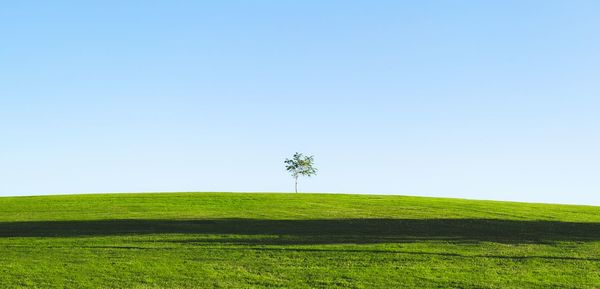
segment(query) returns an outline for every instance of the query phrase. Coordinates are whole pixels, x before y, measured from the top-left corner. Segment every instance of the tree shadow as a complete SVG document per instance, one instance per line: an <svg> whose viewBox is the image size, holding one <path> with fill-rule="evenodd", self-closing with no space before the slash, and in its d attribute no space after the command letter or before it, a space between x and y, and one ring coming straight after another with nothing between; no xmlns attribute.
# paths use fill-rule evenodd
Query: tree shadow
<svg viewBox="0 0 600 289"><path fill-rule="evenodd" d="M115 220L40 221L0 222L0 237L63 237L161 234L226 235L221 238L201 238L189 240L172 240L178 242L208 242L250 244L256 245L265 244L331 244L354 243L358 244L414 242L426 240L435 240L449 242L482 242L519 243L549 243L559 241L600 241L600 223L482 219L335 219L289 220L235 219L162 220L134 219ZM249 235L266 235L252 237L248 239Z"/></svg>

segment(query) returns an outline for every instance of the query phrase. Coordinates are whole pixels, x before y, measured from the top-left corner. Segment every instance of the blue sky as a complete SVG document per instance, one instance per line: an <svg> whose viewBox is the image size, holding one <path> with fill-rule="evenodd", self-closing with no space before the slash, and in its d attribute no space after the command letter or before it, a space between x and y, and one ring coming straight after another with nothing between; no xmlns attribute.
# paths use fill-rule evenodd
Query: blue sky
<svg viewBox="0 0 600 289"><path fill-rule="evenodd" d="M600 204L600 26L599 1L3 1L0 10L0 195L141 191L291 191L294 182L283 170L283 159L297 151L315 155L320 175L300 181L302 191L397 194L565 203Z"/></svg>

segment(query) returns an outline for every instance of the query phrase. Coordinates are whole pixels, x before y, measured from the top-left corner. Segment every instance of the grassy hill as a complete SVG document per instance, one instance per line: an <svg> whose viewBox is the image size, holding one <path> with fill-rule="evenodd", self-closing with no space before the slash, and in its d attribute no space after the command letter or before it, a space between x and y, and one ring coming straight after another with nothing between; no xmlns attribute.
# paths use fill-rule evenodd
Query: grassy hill
<svg viewBox="0 0 600 289"><path fill-rule="evenodd" d="M301 194L170 193L166 194L119 194L0 198L0 288L337 288L600 288L600 207L536 204L392 196Z"/></svg>

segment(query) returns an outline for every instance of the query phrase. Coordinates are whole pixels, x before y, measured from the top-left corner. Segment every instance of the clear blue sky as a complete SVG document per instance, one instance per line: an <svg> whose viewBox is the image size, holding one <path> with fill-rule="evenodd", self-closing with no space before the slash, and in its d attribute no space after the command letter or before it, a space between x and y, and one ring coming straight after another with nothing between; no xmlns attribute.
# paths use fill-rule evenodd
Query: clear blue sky
<svg viewBox="0 0 600 289"><path fill-rule="evenodd" d="M600 204L600 1L309 1L2 1L0 10L0 195L143 191L292 191L292 179L284 173L282 160L296 151L314 154L321 174L300 184L302 191L399 194L568 203Z"/></svg>

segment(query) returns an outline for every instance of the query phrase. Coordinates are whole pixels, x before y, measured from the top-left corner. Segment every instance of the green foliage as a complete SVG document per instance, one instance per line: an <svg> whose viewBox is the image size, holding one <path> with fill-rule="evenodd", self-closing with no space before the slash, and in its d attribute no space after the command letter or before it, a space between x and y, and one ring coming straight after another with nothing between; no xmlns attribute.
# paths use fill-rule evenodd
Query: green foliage
<svg viewBox="0 0 600 289"><path fill-rule="evenodd" d="M119 194L0 198L0 288L600 288L600 207L537 204L373 195L201 193L173 193L169 194Z"/></svg>
<svg viewBox="0 0 600 289"><path fill-rule="evenodd" d="M305 176L309 177L316 174L317 170L314 166L314 156L305 156L301 153L296 152L291 159L287 159L283 162L286 164L286 170L294 177L301 176Z"/></svg>
<svg viewBox="0 0 600 289"><path fill-rule="evenodd" d="M308 177L312 176L316 174L317 170L314 166L314 156L305 156L301 153L296 152L291 159L287 159L284 161L286 170L290 173L295 180L295 190L297 193L297 181L299 176L303 176Z"/></svg>

